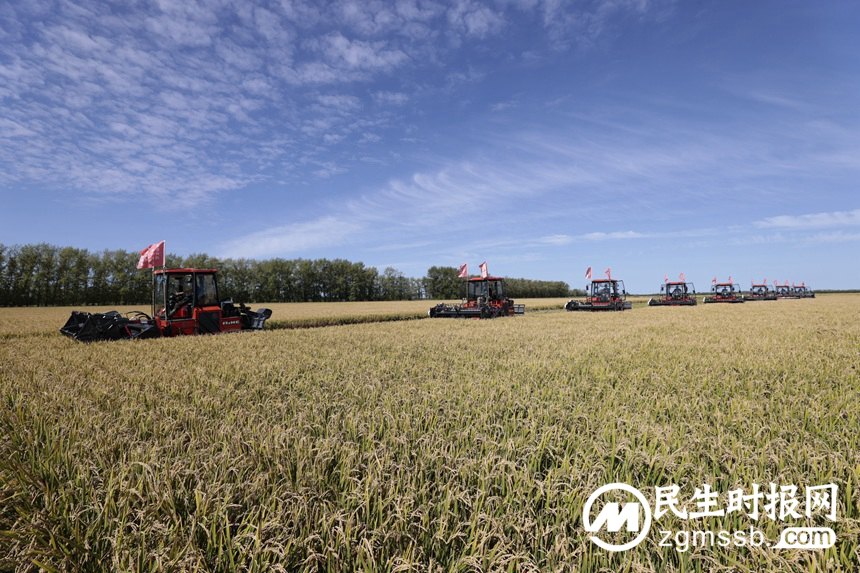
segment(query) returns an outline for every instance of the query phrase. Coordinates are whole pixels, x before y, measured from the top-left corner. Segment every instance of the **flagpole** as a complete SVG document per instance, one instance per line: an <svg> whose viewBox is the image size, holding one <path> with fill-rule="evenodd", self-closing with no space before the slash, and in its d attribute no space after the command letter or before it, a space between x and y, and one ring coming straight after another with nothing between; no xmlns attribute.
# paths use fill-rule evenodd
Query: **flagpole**
<svg viewBox="0 0 860 573"><path fill-rule="evenodd" d="M166 268L166 241L164 241L162 253L162 263L161 268L163 272ZM164 317L166 321L169 317L168 316L167 301L167 293L165 292L163 297L165 306L165 310ZM153 307L155 307L155 270L153 267ZM167 280L167 276L162 272L163 279L163 283L166 290Z"/></svg>
<svg viewBox="0 0 860 573"><path fill-rule="evenodd" d="M155 270L156 269L152 268L151 273L151 316L154 320L155 316Z"/></svg>

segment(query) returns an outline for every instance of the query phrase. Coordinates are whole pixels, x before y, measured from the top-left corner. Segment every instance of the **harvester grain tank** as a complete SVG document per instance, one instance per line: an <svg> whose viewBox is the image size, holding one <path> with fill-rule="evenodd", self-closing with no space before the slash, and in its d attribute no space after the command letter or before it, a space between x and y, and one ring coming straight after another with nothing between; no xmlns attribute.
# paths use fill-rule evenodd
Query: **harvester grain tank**
<svg viewBox="0 0 860 573"><path fill-rule="evenodd" d="M520 315L525 313L525 304L515 304L514 300L506 297L505 292L504 278L500 277L487 276L485 277L474 277L466 279L466 298L459 304L448 304L442 303L430 308L428 315L432 318L493 318L504 316Z"/></svg>
<svg viewBox="0 0 860 573"><path fill-rule="evenodd" d="M648 302L648 306L695 306L697 303L695 287L692 282L678 281L670 281L660 286L661 296L657 298L651 298Z"/></svg>
<svg viewBox="0 0 860 573"><path fill-rule="evenodd" d="M271 309L261 308L254 311L242 304L220 299L215 269L174 268L153 270L152 316L138 311L124 314L114 311L103 313L93 313L74 311L59 332L76 340L86 341L149 338L234 332L246 330L261 330L272 313Z"/></svg>

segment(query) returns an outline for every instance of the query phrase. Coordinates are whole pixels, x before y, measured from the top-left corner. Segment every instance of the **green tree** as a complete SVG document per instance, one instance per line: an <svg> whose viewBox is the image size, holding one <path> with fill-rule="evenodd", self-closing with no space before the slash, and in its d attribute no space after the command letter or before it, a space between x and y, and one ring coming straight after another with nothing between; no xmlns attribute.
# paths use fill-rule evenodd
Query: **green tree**
<svg viewBox="0 0 860 573"><path fill-rule="evenodd" d="M457 268L453 267L445 267L433 266L428 269L425 279L426 297L433 299L451 299L462 298L464 293L463 280L458 277L459 272Z"/></svg>

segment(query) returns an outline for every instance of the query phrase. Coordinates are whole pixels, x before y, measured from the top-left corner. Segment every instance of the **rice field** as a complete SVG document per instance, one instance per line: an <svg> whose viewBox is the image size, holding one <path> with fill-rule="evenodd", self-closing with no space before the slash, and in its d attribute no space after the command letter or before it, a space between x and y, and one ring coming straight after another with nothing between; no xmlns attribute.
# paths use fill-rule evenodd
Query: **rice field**
<svg viewBox="0 0 860 573"><path fill-rule="evenodd" d="M373 322L382 322L426 318L430 307L441 302L453 303L458 301L415 300L404 301L276 303L255 303L247 305L253 309L264 307L272 309L273 315L266 326L273 329L290 328L303 328ZM0 308L0 340L38 334L53 336L66 321L73 310L97 313L115 310L124 313L135 311L151 313L150 305L137 305L125 306L109 305L82 307L35 307ZM552 298L548 299L517 299L517 303L523 302L530 311L556 310L562 308L568 299ZM647 298L639 297L643 301L647 302Z"/></svg>
<svg viewBox="0 0 860 573"><path fill-rule="evenodd" d="M857 571L860 562L860 295L828 295L814 299L676 308L636 308L624 313L569 313L553 310L494 320L393 320L426 315L428 303L277 304L269 331L231 335L80 345L56 333L71 309L0 309L0 571L95 571ZM629 552L609 553L592 544L582 524L583 504L594 489L611 482L632 483L653 502L654 486L677 484L686 492L707 482L720 492L754 484L839 485L835 547L817 552L767 547L662 547L657 530ZM752 525L744 515L733 514L702 520L694 526L741 530ZM761 520L754 524L774 542L784 524ZM691 524L664 515L659 528L689 529ZM339 323L336 328L295 328Z"/></svg>

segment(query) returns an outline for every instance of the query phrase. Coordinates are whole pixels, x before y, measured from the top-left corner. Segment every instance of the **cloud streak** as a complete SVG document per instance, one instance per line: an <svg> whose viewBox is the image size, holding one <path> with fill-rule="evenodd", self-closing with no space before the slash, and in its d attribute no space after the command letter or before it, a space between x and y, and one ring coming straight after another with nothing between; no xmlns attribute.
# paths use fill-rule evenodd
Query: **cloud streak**
<svg viewBox="0 0 860 573"><path fill-rule="evenodd" d="M294 255L329 246L342 244L349 236L362 228L355 222L346 221L333 216L325 216L314 220L275 227L253 233L225 243L220 250L222 256L238 258L247 257L262 258Z"/></svg>
<svg viewBox="0 0 860 573"><path fill-rule="evenodd" d="M825 212L797 215L782 215L765 218L754 223L758 228L773 229L799 230L843 227L860 226L860 210Z"/></svg>

